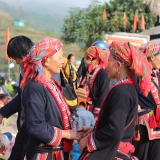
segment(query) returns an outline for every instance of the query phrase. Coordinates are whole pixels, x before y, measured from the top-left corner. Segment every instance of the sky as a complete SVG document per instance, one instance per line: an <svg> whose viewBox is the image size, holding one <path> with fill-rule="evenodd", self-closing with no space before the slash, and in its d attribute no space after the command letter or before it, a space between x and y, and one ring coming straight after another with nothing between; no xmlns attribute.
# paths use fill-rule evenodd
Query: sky
<svg viewBox="0 0 160 160"><path fill-rule="evenodd" d="M22 2L25 6L25 4L30 4L32 7L32 3L42 4L51 5L58 4L65 5L69 5L77 7L84 7L90 4L91 0L79 0L81 1L77 0L4 0L2 1L7 2L13 5L20 5ZM104 2L108 2L110 0L98 0L99 2L103 4Z"/></svg>
<svg viewBox="0 0 160 160"><path fill-rule="evenodd" d="M5 2L16 8L20 8L21 4L24 11L30 12L34 12L42 14L51 15L56 15L54 16L61 15L63 18L66 15L70 8L77 8L75 7L86 8L90 4L92 0L0 0L1 1ZM100 4L104 4L104 2L108 2L110 0L97 0Z"/></svg>

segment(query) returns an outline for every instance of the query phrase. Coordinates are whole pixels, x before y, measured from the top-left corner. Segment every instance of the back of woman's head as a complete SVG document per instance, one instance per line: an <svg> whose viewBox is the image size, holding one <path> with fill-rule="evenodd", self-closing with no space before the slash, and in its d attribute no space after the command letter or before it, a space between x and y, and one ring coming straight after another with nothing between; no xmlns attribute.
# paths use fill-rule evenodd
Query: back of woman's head
<svg viewBox="0 0 160 160"><path fill-rule="evenodd" d="M115 59L119 61L127 68L131 71L131 72L127 74L129 74L132 72L136 76L142 77L141 78L141 80L139 84L141 91L144 95L148 95L149 91L150 91L151 81L151 67L146 59L146 57L143 57L141 53L140 55L140 51L129 42L125 42L125 43L113 41L110 46L109 48L111 53L111 55L113 55ZM127 75L129 76L131 75Z"/></svg>
<svg viewBox="0 0 160 160"><path fill-rule="evenodd" d="M14 37L11 39L10 40L7 47L7 53L9 58L19 58L21 59L26 56L29 52L34 43L27 37L23 36L18 36Z"/></svg>
<svg viewBox="0 0 160 160"><path fill-rule="evenodd" d="M146 55L147 58L158 55L160 52L160 44L158 43L153 42L155 43L151 42L150 42L140 51L145 55Z"/></svg>

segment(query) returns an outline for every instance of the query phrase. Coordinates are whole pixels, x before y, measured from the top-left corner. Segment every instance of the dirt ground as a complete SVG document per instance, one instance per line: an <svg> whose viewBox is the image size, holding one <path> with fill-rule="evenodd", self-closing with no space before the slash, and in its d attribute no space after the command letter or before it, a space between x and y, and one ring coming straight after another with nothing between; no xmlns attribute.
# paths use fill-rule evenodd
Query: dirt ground
<svg viewBox="0 0 160 160"><path fill-rule="evenodd" d="M10 132L14 135L12 136L16 136L16 135L18 131L17 130L17 123L16 125L17 117L17 113L13 115L7 119L4 119L4 123L0 128L1 133L6 132Z"/></svg>

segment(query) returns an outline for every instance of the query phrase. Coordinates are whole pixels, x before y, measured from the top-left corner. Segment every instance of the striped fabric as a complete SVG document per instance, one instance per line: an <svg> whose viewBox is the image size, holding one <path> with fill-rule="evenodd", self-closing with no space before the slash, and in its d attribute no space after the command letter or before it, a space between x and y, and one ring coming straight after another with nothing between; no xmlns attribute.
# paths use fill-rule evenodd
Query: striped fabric
<svg viewBox="0 0 160 160"><path fill-rule="evenodd" d="M88 137L87 141L88 139L87 144L87 148L89 152L92 152L96 150L96 146L94 142L93 135L93 133L90 133L88 136Z"/></svg>
<svg viewBox="0 0 160 160"><path fill-rule="evenodd" d="M56 146L60 145L62 136L62 132L59 128L55 127L53 127L54 129L54 136L52 140L48 143L49 145Z"/></svg>

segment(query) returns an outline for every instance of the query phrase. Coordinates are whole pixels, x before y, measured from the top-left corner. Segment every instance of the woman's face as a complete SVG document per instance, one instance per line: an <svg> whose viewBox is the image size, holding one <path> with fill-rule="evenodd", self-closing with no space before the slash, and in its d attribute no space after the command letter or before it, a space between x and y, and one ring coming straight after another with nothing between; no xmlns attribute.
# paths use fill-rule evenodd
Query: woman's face
<svg viewBox="0 0 160 160"><path fill-rule="evenodd" d="M92 59L85 55L84 58L84 63L86 68L88 68L89 64L90 64Z"/></svg>
<svg viewBox="0 0 160 160"><path fill-rule="evenodd" d="M62 69L62 64L64 63L63 60L63 52L61 48L59 51L50 57L48 59L47 70L50 71L51 74L59 74L61 69Z"/></svg>
<svg viewBox="0 0 160 160"><path fill-rule="evenodd" d="M74 58L76 57L72 56L71 57L69 60L70 63L75 64L76 59Z"/></svg>
<svg viewBox="0 0 160 160"><path fill-rule="evenodd" d="M117 61L111 53L109 56L107 67L106 70L109 78L116 79L117 79L117 75L118 63Z"/></svg>
<svg viewBox="0 0 160 160"><path fill-rule="evenodd" d="M153 68L158 69L160 69L160 54L156 55L151 58L151 63Z"/></svg>

